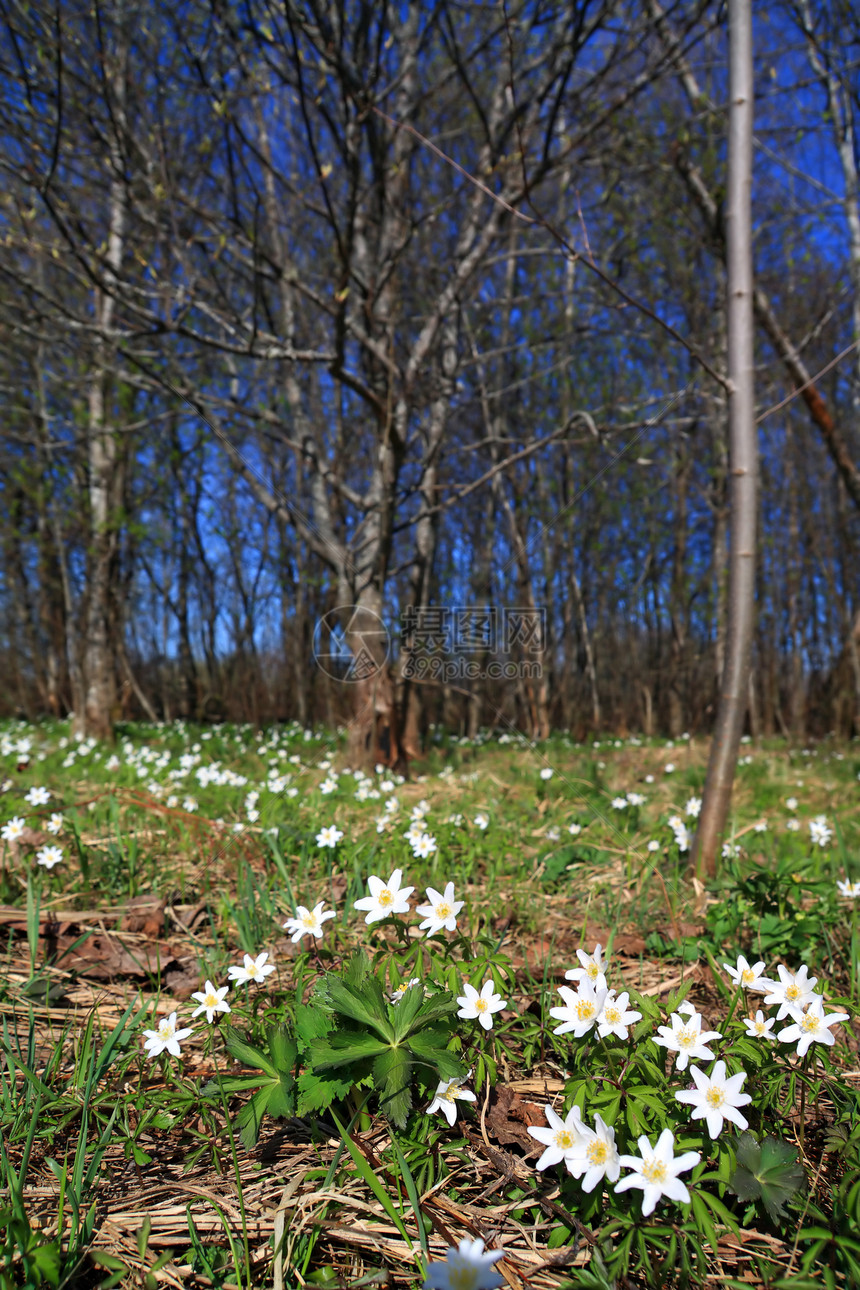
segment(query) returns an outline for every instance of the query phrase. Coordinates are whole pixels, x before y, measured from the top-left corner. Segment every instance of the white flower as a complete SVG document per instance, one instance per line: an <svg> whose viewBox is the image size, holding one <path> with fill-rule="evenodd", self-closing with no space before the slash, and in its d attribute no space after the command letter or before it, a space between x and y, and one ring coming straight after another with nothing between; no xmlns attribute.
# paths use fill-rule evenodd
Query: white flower
<svg viewBox="0 0 860 1290"><path fill-rule="evenodd" d="M797 810L798 803L796 798L792 797L786 799L786 806L788 810L793 811Z"/></svg>
<svg viewBox="0 0 860 1290"><path fill-rule="evenodd" d="M620 1156L620 1166L635 1170L615 1185L616 1194L634 1187L643 1189L642 1216L647 1217L652 1213L659 1199L664 1196L674 1201L688 1203L690 1199L687 1188L677 1175L694 1167L701 1159L700 1152L687 1152L675 1158L674 1151L674 1134L667 1128L661 1134L654 1148L644 1134L637 1140L641 1157L626 1155Z"/></svg>
<svg viewBox="0 0 860 1290"><path fill-rule="evenodd" d="M672 816L668 821L668 825L673 831L675 837L675 841L680 851L687 851L690 847L690 835L687 827L681 819L676 816Z"/></svg>
<svg viewBox="0 0 860 1290"><path fill-rule="evenodd" d="M814 987L817 983L818 977L808 978L809 969L804 963L795 974L781 964L777 968L780 981L767 980L764 987L772 991L765 996L764 1003L768 1005L779 1004L776 1020L781 1020L792 1013L794 1009L801 1011L820 996L814 993Z"/></svg>
<svg viewBox="0 0 860 1290"><path fill-rule="evenodd" d="M660 850L660 845L659 841L653 839L648 842L647 846L647 850L652 853L654 853Z"/></svg>
<svg viewBox="0 0 860 1290"><path fill-rule="evenodd" d="M580 1125L581 1137L573 1162L575 1172L582 1175L582 1189L589 1194L605 1176L609 1182L616 1183L620 1174L621 1160L616 1147L614 1129L603 1121L600 1114L595 1114L595 1129L584 1124Z"/></svg>
<svg viewBox="0 0 860 1290"><path fill-rule="evenodd" d="M730 976L734 984L748 990L764 993L772 987L769 979L762 975L765 967L764 961L759 961L751 966L744 956L738 956L736 968L727 963L722 965Z"/></svg>
<svg viewBox="0 0 860 1290"><path fill-rule="evenodd" d="M860 881L854 881L846 880L844 881L837 881L837 887L840 894L849 899L855 899L860 898Z"/></svg>
<svg viewBox="0 0 860 1290"><path fill-rule="evenodd" d="M285 929L292 933L291 940L295 945L304 935L310 935L316 938L322 938L324 930L322 924L337 915L335 910L324 911L324 901L318 903L312 911L300 905L296 907L295 916L287 920L283 925Z"/></svg>
<svg viewBox="0 0 860 1290"><path fill-rule="evenodd" d="M7 842L16 842L25 830L26 824L24 817L12 817L0 830L0 838Z"/></svg>
<svg viewBox="0 0 860 1290"><path fill-rule="evenodd" d="M492 979L488 979L483 983L480 993L468 983L464 983L464 996L456 998L461 1007L456 1016L464 1019L478 1019L481 1026L486 1030L491 1030L493 1023L493 1014L505 1008L508 1003L496 991Z"/></svg>
<svg viewBox="0 0 860 1290"><path fill-rule="evenodd" d="M709 1077L699 1067L691 1067L690 1072L697 1089L678 1092L675 1096L677 1101L693 1106L692 1119L705 1118L709 1134L713 1140L719 1135L727 1119L743 1130L748 1127L748 1121L737 1109L752 1102L751 1096L740 1091L747 1075L743 1071L727 1078L725 1061L717 1060Z"/></svg>
<svg viewBox="0 0 860 1290"><path fill-rule="evenodd" d="M835 1044L835 1038L828 1027L848 1020L848 1014L843 1012L825 1014L823 1000L817 995L810 1004L805 1013L795 1008L790 1009L795 1022L781 1031L778 1036L780 1042L793 1043L797 1041L797 1057L803 1057L813 1042L819 1042L831 1046Z"/></svg>
<svg viewBox="0 0 860 1290"><path fill-rule="evenodd" d="M436 851L437 845L435 839L428 832L423 832L412 844L413 855L417 858L423 859L428 857Z"/></svg>
<svg viewBox="0 0 860 1290"><path fill-rule="evenodd" d="M49 870L62 861L63 857L63 850L58 846L54 845L52 846L44 846L37 852L36 857L37 863L49 869Z"/></svg>
<svg viewBox="0 0 860 1290"><path fill-rule="evenodd" d="M47 788L32 786L25 796L25 801L32 806L39 806L47 804L51 795Z"/></svg>
<svg viewBox="0 0 860 1290"><path fill-rule="evenodd" d="M699 816L701 809L702 799L693 795L687 802L685 808L685 813L687 817L695 819Z"/></svg>
<svg viewBox="0 0 860 1290"><path fill-rule="evenodd" d="M602 1010L597 1019L597 1028L599 1037L605 1037L612 1034L623 1040L627 1040L629 1026L641 1019L642 1014L636 1011L628 1010L629 992L623 992L617 999L613 998L614 991L609 991Z"/></svg>
<svg viewBox="0 0 860 1290"><path fill-rule="evenodd" d="M184 799L182 803L182 809L187 812L191 813L198 809L198 803L196 799L190 796Z"/></svg>
<svg viewBox="0 0 860 1290"><path fill-rule="evenodd" d="M485 1251L483 1239L470 1240L467 1236L460 1241L459 1248L449 1247L445 1263L430 1263L422 1290L496 1290L504 1284L503 1278L491 1270L493 1266L504 1254L503 1250Z"/></svg>
<svg viewBox="0 0 860 1290"><path fill-rule="evenodd" d="M430 904L416 906L416 913L422 916L423 920L419 925L419 930L426 930L428 937L442 930L455 931L457 915L463 907L465 902L454 900L454 882L447 882L443 895L431 887L425 888Z"/></svg>
<svg viewBox="0 0 860 1290"><path fill-rule="evenodd" d="M611 802L612 807L617 810L624 810L628 808L630 804L626 797L614 797Z"/></svg>
<svg viewBox="0 0 860 1290"><path fill-rule="evenodd" d="M553 774L553 769L549 767L543 767L540 772L540 778L545 781L547 781L552 778Z"/></svg>
<svg viewBox="0 0 860 1290"><path fill-rule="evenodd" d="M669 774L674 773L675 767L674 763L669 762L664 767L664 773Z"/></svg>
<svg viewBox="0 0 860 1290"><path fill-rule="evenodd" d="M746 1030L749 1037L766 1039L772 1041L777 1037L771 1032L775 1022L775 1018L766 1018L760 1008L756 1013L754 1019L748 1018L743 1019Z"/></svg>
<svg viewBox="0 0 860 1290"><path fill-rule="evenodd" d="M402 999L408 989L421 984L421 980L418 976L406 982L405 984L391 993L390 998L392 1004L398 1004Z"/></svg>
<svg viewBox="0 0 860 1290"><path fill-rule="evenodd" d="M605 975L608 960L604 960L602 952L602 945L598 942L592 955L588 955L584 949L580 948L576 951L581 967L565 971L565 979L577 982L586 979L596 984L601 976Z"/></svg>
<svg viewBox="0 0 860 1290"><path fill-rule="evenodd" d="M671 1014L670 1026L658 1026L659 1038L653 1039L654 1043L676 1053L676 1068L684 1071L690 1059L713 1059L713 1052L706 1046L711 1040L723 1037L719 1032L701 1031L702 1017L689 1003L680 1007L679 1011ZM681 1016L682 1009L686 1014L686 1020Z"/></svg>
<svg viewBox="0 0 860 1290"><path fill-rule="evenodd" d="M483 831L487 829L489 824L489 818L486 814L478 813L473 820L476 827Z"/></svg>
<svg viewBox="0 0 860 1290"><path fill-rule="evenodd" d="M580 1108L574 1104L563 1120L551 1106L546 1105L544 1111L549 1127L539 1126L528 1126L527 1132L546 1148L536 1164L536 1168L540 1171L564 1161L569 1172L575 1176L580 1176L574 1161L581 1147L583 1127Z"/></svg>
<svg viewBox="0 0 860 1290"><path fill-rule="evenodd" d="M327 827L323 827L316 836L316 841L319 847L324 848L335 848L344 835L335 825Z"/></svg>
<svg viewBox="0 0 860 1290"><path fill-rule="evenodd" d="M260 982L269 974L275 970L275 965L267 963L268 953L264 951L255 959L245 952L242 966L233 965L229 967L228 974L229 979L238 983L244 983L253 981Z"/></svg>
<svg viewBox="0 0 860 1290"><path fill-rule="evenodd" d="M628 803L633 807L639 807L645 804L647 799L644 795L634 792L628 792L626 796Z"/></svg>
<svg viewBox="0 0 860 1290"><path fill-rule="evenodd" d="M565 1002L565 1006L550 1008L550 1016L563 1022L561 1026L556 1027L553 1033L560 1034L572 1031L575 1038L581 1038L595 1025L604 1005L608 992L605 986L605 978L600 977L604 984L596 989L594 984L587 978L580 981L577 992L572 991L569 987L561 986L558 990Z"/></svg>
<svg viewBox="0 0 860 1290"><path fill-rule="evenodd" d="M192 999L198 1001L200 1006L192 1013L192 1019L205 1012L207 1021L212 1024L216 1012L230 1013L231 1009L225 998L229 990L229 985L216 989L210 981L206 979L204 991L191 994Z"/></svg>
<svg viewBox="0 0 860 1290"><path fill-rule="evenodd" d="M455 1123L457 1115L456 1101L461 1100L474 1102L477 1100L475 1094L468 1090L463 1088L464 1079L453 1079L448 1081L440 1081L433 1100L427 1108L427 1114L431 1114L441 1109L451 1127Z"/></svg>
<svg viewBox="0 0 860 1290"><path fill-rule="evenodd" d="M798 820L792 818L787 821L785 826L787 831L799 831L800 827L800 824Z"/></svg>
<svg viewBox="0 0 860 1290"><path fill-rule="evenodd" d="M582 826L577 823L573 823L568 826L569 833L573 836L577 836L582 830Z"/></svg>
<svg viewBox="0 0 860 1290"><path fill-rule="evenodd" d="M151 1057L159 1056L165 1050L174 1057L181 1057L180 1042L192 1033L192 1028L177 1030L177 1012L172 1012L168 1018L162 1018L156 1030L145 1030L144 1034L146 1038L145 1049Z"/></svg>
<svg viewBox="0 0 860 1290"><path fill-rule="evenodd" d="M395 868L386 885L377 875L372 875L367 879L371 894L362 898L354 903L354 908L363 911L367 911L365 921L368 925L394 914L409 912L408 896L414 891L413 887L401 888L402 871Z"/></svg>
<svg viewBox="0 0 860 1290"><path fill-rule="evenodd" d="M62 813L56 812L51 815L45 826L46 830L52 834L56 835L61 832L63 825L63 817Z"/></svg>
<svg viewBox="0 0 860 1290"><path fill-rule="evenodd" d="M828 845L832 838L832 831L828 824L825 815L820 815L809 822L809 829L812 843L822 848Z"/></svg>

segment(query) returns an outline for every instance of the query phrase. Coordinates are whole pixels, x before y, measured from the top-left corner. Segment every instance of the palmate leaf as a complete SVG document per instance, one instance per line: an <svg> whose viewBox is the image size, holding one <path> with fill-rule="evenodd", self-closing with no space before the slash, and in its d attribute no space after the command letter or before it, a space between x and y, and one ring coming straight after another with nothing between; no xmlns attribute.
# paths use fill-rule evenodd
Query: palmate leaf
<svg viewBox="0 0 860 1290"><path fill-rule="evenodd" d="M727 1185L743 1201L761 1201L772 1220L784 1215L786 1202L806 1185L806 1175L797 1158L797 1151L788 1143L769 1135L759 1144L751 1132L747 1131L738 1136L736 1153L737 1167Z"/></svg>

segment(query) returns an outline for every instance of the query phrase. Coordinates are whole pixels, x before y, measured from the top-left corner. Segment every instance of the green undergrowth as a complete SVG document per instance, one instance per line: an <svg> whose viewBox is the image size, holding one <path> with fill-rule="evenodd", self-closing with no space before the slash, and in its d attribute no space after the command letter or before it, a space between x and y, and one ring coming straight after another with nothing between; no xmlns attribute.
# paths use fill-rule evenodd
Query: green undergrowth
<svg viewBox="0 0 860 1290"><path fill-rule="evenodd" d="M857 903L836 885L859 881L856 747L745 746L721 872L707 891L690 881L679 822L693 832L707 749L696 741L601 740L584 748L561 736L537 746L485 736L472 743L440 738L408 783L384 768L347 768L342 737L298 729L126 727L113 749L72 739L66 726L0 726L2 898L7 907L0 1074L0 1286L210 1286L398 1284L417 1287L451 1241L478 1236L507 1253L501 1265L514 1285L589 1287L742 1285L860 1285L860 1128L853 1022L858 1004ZM542 1166L549 1106L600 1156L603 1125L619 1155L642 1160L670 1130L675 1156L698 1157L681 1175L686 1197L661 1193L650 1212L639 1182L617 1190L612 1168L586 1188L576 1153ZM779 1038L801 1016L776 1019L763 1039L751 1031L758 1008L769 1023L778 1009L731 981L740 954L771 977L808 967L836 1042ZM209 1221L192 1205L168 1239L157 1207L122 1241L105 1235L104 1216L173 1179L190 1179L207 1198ZM585 960L605 965L606 989L633 1015L625 1035L566 1025L586 986L564 979ZM743 1126L728 1117L715 1137L684 1101L694 1065L709 1080L744 1073ZM687 1065L659 1037L691 1016L718 1038ZM404 911L365 922L370 876L396 890L395 871L412 890ZM268 1238L256 1236L258 1186L293 1197ZM178 964L195 993L229 985L210 1021L172 980ZM105 997L87 964L108 959L106 931L124 945ZM452 924L420 928L417 906L440 907L451 883ZM320 905L334 916L294 940L285 923ZM281 1141L299 1145L293 1177L273 1164ZM496 1001L493 1013L474 1008L477 991ZM50 869L38 860L48 846L63 853ZM379 1225L375 1247L363 1237L367 1222ZM261 976L240 975L266 955ZM144 927L122 921L141 910Z"/></svg>

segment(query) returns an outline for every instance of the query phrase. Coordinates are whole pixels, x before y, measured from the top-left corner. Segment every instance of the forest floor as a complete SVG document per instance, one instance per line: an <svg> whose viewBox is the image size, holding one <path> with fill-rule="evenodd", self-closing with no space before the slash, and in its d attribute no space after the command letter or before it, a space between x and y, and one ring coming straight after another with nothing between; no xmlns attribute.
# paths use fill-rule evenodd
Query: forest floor
<svg viewBox="0 0 860 1290"><path fill-rule="evenodd" d="M289 728L124 726L115 748L72 740L65 725L0 724L0 910L4 947L0 1009L0 1286L290 1287L323 1286L609 1287L860 1285L860 1091L857 915L860 880L860 747L744 745L730 837L717 880L705 887L689 877L687 848L705 772L705 741L601 740L583 747L562 736L537 746L506 739L440 740L406 783L382 769L350 770L339 737ZM736 987L740 954L765 982Z"/></svg>

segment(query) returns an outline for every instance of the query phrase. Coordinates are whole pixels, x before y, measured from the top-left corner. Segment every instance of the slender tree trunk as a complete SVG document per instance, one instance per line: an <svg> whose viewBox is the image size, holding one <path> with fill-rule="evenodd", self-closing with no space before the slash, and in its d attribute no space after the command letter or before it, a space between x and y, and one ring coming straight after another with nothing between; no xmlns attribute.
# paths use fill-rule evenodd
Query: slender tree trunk
<svg viewBox="0 0 860 1290"><path fill-rule="evenodd" d="M725 667L699 822L690 861L699 879L714 875L717 864L717 849L727 821L740 738L748 700L748 683L754 616L757 460L754 382L752 224L751 220L753 73L751 0L729 0L729 134L726 218L727 248L727 306L730 455L732 478L731 546L729 569L729 608Z"/></svg>

